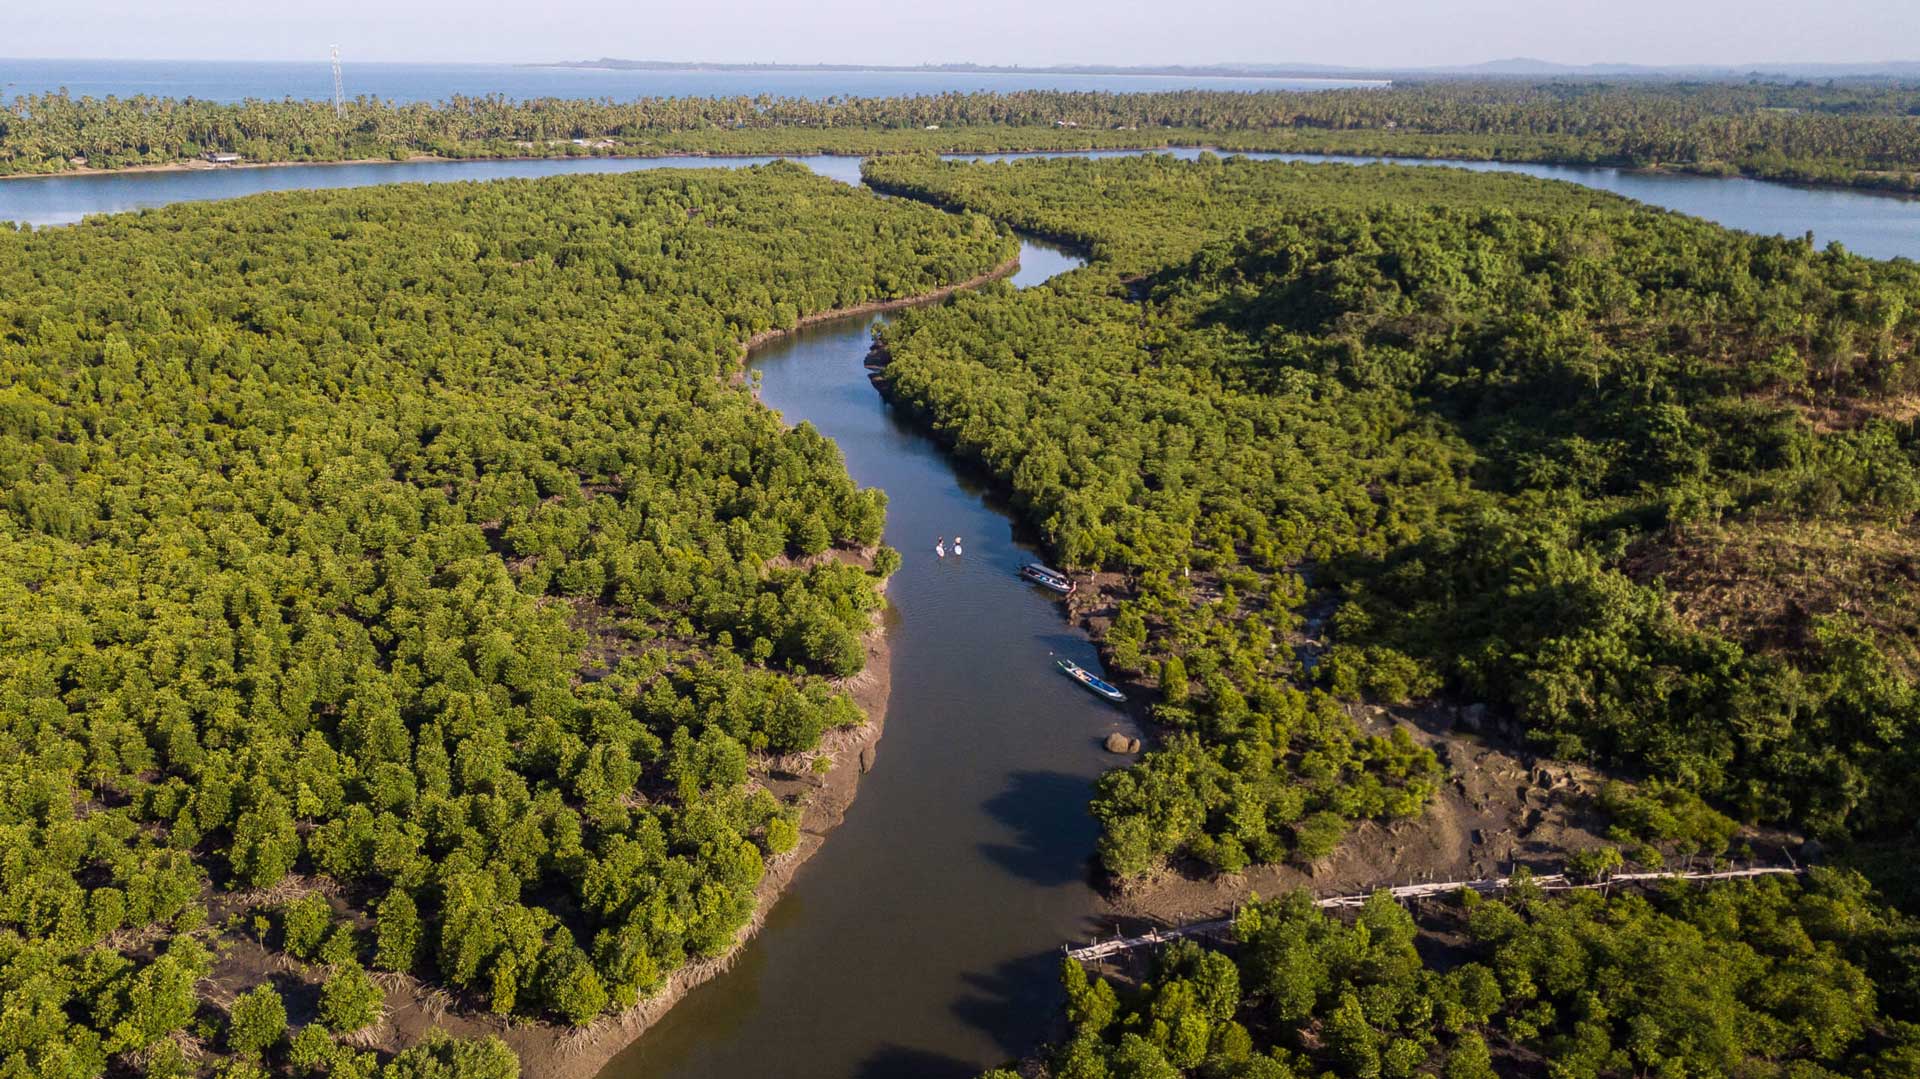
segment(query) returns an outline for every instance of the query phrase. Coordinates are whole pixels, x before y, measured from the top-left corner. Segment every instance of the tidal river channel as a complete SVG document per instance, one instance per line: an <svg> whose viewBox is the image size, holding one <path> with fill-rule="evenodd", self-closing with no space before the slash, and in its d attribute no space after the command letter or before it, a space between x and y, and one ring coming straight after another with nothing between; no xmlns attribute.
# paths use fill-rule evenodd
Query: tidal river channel
<svg viewBox="0 0 1920 1079"><path fill-rule="evenodd" d="M1056 600L1014 577L1018 565L1037 556L987 490L885 405L864 368L873 319L857 318L816 327L772 344L749 358L764 401L792 423L809 422L839 444L854 480L889 495L887 538L906 558L890 587L891 699L876 763L845 822L802 870L732 970L697 989L607 1067L601 1079L701 1079L966 1076L1022 1053L1050 1029L1056 998L1053 975L1060 944L1103 930L1085 873L1097 831L1085 809L1093 779L1113 762L1099 742L1129 721L1054 672L1050 652L1099 669L1092 644L1067 624ZM319 166L0 181L0 219L63 225L89 214L272 190L670 167L740 166L767 158L479 162ZM1480 165L1588 184L1748 230L1814 236L1877 257L1920 257L1920 203L1860 193L1585 168ZM1015 285L1030 286L1079 264L1068 252L1028 241ZM822 174L857 184L857 158L801 158ZM935 558L934 539L964 537L964 555Z"/></svg>
<svg viewBox="0 0 1920 1079"><path fill-rule="evenodd" d="M1096 896L1084 879L1097 830L1086 811L1092 781L1115 761L1099 747L1108 732L1133 729L1126 717L1057 673L1050 652L1099 669L1092 644L1068 627L1057 599L1015 576L1018 566L1037 557L984 487L957 469L937 445L893 412L870 383L866 366L872 318L823 325L777 342L750 358L763 401L793 423L810 422L840 446L855 481L888 492L887 539L905 558L889 586L892 683L886 730L852 812L797 877L734 969L694 991L602 1073L604 1077L965 1077L1031 1047L1052 1015L1058 946L1090 935ZM1015 285L1031 285L1079 263L1063 251L1027 242ZM939 537L964 537L964 555L935 557Z"/></svg>

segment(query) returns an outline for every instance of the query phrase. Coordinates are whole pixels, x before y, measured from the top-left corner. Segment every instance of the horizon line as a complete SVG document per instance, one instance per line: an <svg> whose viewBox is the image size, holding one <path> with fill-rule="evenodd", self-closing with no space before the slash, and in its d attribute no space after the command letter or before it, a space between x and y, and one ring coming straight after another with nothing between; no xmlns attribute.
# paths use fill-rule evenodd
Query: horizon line
<svg viewBox="0 0 1920 1079"><path fill-rule="evenodd" d="M1692 61L1672 63L1652 63L1629 60L1566 62L1530 56L1508 56L1475 61L1433 64L1349 63L1322 61L1164 61L1152 62L1062 61L1042 63L1011 63L975 60L948 60L890 63L881 61L672 59L607 56L570 59L352 59L349 51L341 62L368 65L423 65L597 69L606 64L655 65L680 68L753 68L799 70L900 71L966 68L984 69L988 73L1068 73L1093 69L1112 74L1150 74L1167 70L1248 72L1251 77L1287 77L1276 73L1292 70L1317 73L1419 73L1468 71L1500 65L1526 64L1577 71L1605 68L1630 68L1650 72L1762 72L1778 68L1821 68L1838 67L1866 69L1920 66L1920 57L1865 60L1809 59L1732 62ZM327 55L310 57L56 56L0 56L0 62L165 63L215 64L224 63L286 64L328 63Z"/></svg>

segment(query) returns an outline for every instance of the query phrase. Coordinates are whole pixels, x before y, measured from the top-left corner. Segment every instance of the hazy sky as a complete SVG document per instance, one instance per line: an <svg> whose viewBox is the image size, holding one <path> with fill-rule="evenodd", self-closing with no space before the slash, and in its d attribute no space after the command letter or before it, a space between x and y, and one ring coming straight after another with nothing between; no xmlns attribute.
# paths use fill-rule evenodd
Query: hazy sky
<svg viewBox="0 0 1920 1079"><path fill-rule="evenodd" d="M529 61L607 56L677 60L909 63L963 61L990 63L1110 62L1115 63L1295 62L1392 66L1456 64L1519 56L1563 62L1742 63L1761 61L1871 61L1920 57L1920 0L1318 0L680 0L182 0L8 0L0 56L235 59L317 59L336 41L352 60Z"/></svg>

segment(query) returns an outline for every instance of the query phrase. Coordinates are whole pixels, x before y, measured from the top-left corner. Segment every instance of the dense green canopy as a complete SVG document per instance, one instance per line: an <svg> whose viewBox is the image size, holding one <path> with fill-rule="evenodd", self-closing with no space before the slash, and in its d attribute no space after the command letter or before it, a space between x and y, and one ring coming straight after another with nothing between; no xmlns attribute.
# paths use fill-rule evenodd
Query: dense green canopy
<svg viewBox="0 0 1920 1079"><path fill-rule="evenodd" d="M341 1076L512 1075L499 1043L432 1040L383 1065L335 1040L377 1021L386 971L408 973L499 1013L585 1023L725 948L750 914L766 860L792 847L798 810L753 779L765 756L805 754L861 716L837 681L859 670L877 594L884 496L854 488L834 447L808 426L787 430L734 377L744 341L819 311L913 295L983 273L1014 253L1004 222L1087 247L1094 263L1038 290L996 288L896 320L884 333L886 392L1002 483L1065 565L1114 571L1100 628L1108 664L1152 693L1167 737L1098 787L1102 859L1123 877L1184 857L1221 869L1326 855L1354 821L1420 815L1444 772L1408 735L1363 736L1346 703L1486 700L1544 748L1654 779L1602 799L1627 836L1723 850L1737 814L1842 838L1910 838L1920 671L1920 268L1730 231L1564 184L1465 172L1153 158L959 166L918 154L868 162L873 184L956 212L856 192L791 166L333 191L174 207L0 239L0 1075L98 1076L112 1063L168 1074L204 1045L244 1076L283 1065ZM1382 902L1348 928L1289 898L1243 917L1239 961L1184 948L1129 999L1069 978L1076 1025L1062 1075L1486 1075L1493 1059L1566 1061L1558 1075L1901 1074L1913 1066L1912 932L1846 877L1641 898L1518 899L1461 915L1455 963L1422 961L1412 921ZM960 96L891 102L357 104L347 132L316 105L28 100L0 118L0 157L32 169L84 152L119 165L236 144L255 156L524 151L595 132L743 151L817 138L840 148L1131 139L1134 125L1240 141L1441 136L1496 152L1754 165L1759 143L1856 169L1912 162L1908 91L1891 89L1463 87L1330 95ZM196 989L234 949L329 973L310 1022L268 985L206 1001Z"/></svg>
<svg viewBox="0 0 1920 1079"><path fill-rule="evenodd" d="M751 755L811 751L824 731L863 721L835 680L860 669L878 582L850 560L811 556L878 545L885 497L854 488L833 445L807 426L787 430L733 375L747 337L829 309L912 295L979 274L1012 256L1013 240L982 219L873 197L789 164L736 172L683 172L333 191L188 205L0 238L0 986L0 1075L98 1076L111 1058L148 1058L199 1029L195 989L216 949L251 941L333 969L320 1016L342 1033L371 1021L378 995L357 964L413 973L500 1012L584 1022L654 989L676 968L724 949L750 914L765 859L792 847L796 810L747 780ZM286 1014L264 996L236 1009L226 1044L237 1054L277 1054ZM339 898L274 906L321 884ZM208 908L261 916L205 925Z"/></svg>
<svg viewBox="0 0 1920 1079"><path fill-rule="evenodd" d="M1071 959L1063 963L1071 1036L1044 1052L1055 1079L1308 1079L1492 1078L1500 1074L1582 1079L1629 1076L1894 1079L1920 1069L1920 1033L1912 975L1892 956L1912 954L1920 926L1875 910L1857 877L1819 873L1804 884L1779 879L1606 896L1588 891L1550 898L1526 882L1498 901L1469 894L1410 913L1378 893L1351 919L1319 911L1302 891L1240 910L1226 953L1183 940L1153 957L1151 972L1136 985L1091 978Z"/></svg>
<svg viewBox="0 0 1920 1079"><path fill-rule="evenodd" d="M63 92L19 95L0 114L0 173L62 171L77 157L95 169L168 162L231 150L257 161L314 161L408 156L546 156L609 153L879 153L917 149L955 152L1184 146L1664 167L1911 190L1920 186L1920 87L1864 82L1824 85L1484 80L1446 81L1327 91L1109 93L1045 91L958 93L889 98L650 98L631 101L457 97L435 104L356 99L339 118L328 101L250 100L233 104L147 97L74 98Z"/></svg>
<svg viewBox="0 0 1920 1079"><path fill-rule="evenodd" d="M1875 564L1916 565L1920 443L1910 410L1919 381L1920 269L1750 235L1563 185L1463 172L1156 158L966 165L903 157L868 162L870 182L1089 246L1095 264L1044 289L973 296L889 327L887 383L898 400L1004 481L1065 564L1127 574L1105 642L1112 664L1162 688L1161 719L1185 734L1101 786L1108 867L1132 874L1167 853L1195 854L1224 869L1318 847L1317 803L1344 818L1418 811L1420 767L1389 757L1376 771L1388 794L1341 776L1347 754L1326 748L1339 716L1273 684L1300 671L1292 645L1330 633L1310 680L1340 696L1423 700L1444 689L1500 705L1552 751L1649 773L1762 818L1836 834L1904 835L1920 817L1905 789L1920 725L1920 616L1913 576L1871 577ZM1877 558L1864 569L1835 534L1870 540ZM1688 569L1711 545L1712 573Z"/></svg>

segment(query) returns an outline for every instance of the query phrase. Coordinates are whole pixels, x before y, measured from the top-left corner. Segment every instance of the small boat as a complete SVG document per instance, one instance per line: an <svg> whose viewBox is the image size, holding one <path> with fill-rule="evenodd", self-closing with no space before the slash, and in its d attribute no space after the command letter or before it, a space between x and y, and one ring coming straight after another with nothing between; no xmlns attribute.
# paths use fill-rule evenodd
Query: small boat
<svg viewBox="0 0 1920 1079"><path fill-rule="evenodd" d="M1065 574L1046 566L1036 563L1023 565L1019 571L1020 575L1031 581L1058 593L1069 594L1074 591L1075 585Z"/></svg>
<svg viewBox="0 0 1920 1079"><path fill-rule="evenodd" d="M1058 659L1057 664L1062 671L1092 692L1112 702L1123 703L1126 699L1123 693L1107 682L1095 676L1085 669L1065 659Z"/></svg>

